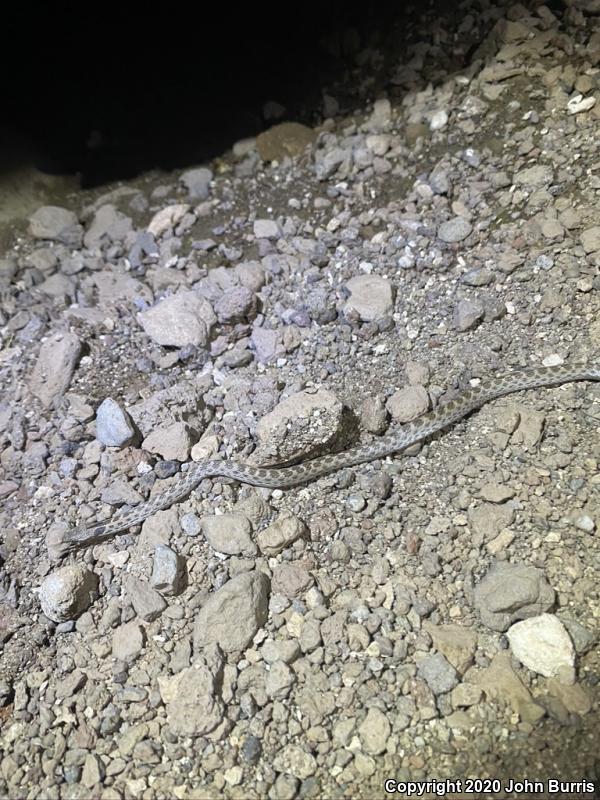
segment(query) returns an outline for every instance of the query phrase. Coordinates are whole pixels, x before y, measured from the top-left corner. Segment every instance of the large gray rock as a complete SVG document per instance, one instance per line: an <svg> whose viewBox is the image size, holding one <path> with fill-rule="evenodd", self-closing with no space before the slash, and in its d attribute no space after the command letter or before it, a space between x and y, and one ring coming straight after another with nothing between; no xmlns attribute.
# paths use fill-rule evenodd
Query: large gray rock
<svg viewBox="0 0 600 800"><path fill-rule="evenodd" d="M268 616L269 579L263 572L254 571L241 574L232 579L211 596L197 614L194 626L194 648L196 652L212 643L217 643L224 652L228 653L244 650L251 642L256 633L265 623Z"/></svg>
<svg viewBox="0 0 600 800"><path fill-rule="evenodd" d="M83 233L83 229L74 213L64 208L55 206L45 206L38 209L29 219L29 232L34 238L45 239L62 243L69 247L77 248L81 247Z"/></svg>
<svg viewBox="0 0 600 800"><path fill-rule="evenodd" d="M555 593L546 580L542 571L531 566L504 563L493 566L475 589L474 599L483 623L494 631L505 631L515 621L539 615L549 610L554 605Z"/></svg>

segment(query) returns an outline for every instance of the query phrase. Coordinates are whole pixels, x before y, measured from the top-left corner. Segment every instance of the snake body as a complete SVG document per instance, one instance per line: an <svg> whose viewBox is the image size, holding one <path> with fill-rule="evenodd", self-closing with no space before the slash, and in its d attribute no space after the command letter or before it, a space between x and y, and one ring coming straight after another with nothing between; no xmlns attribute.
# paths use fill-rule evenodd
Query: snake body
<svg viewBox="0 0 600 800"><path fill-rule="evenodd" d="M208 460L194 464L167 490L139 506L133 507L103 523L75 528L61 536L62 549L65 553L80 547L98 543L141 522L158 511L166 509L186 496L205 478L219 476L262 487L287 488L306 483L326 474L396 453L451 425L488 402L516 391L556 385L576 381L600 381L600 366L566 365L538 367L491 378L420 418L369 443L338 453L324 455L293 466L261 468L226 460Z"/></svg>

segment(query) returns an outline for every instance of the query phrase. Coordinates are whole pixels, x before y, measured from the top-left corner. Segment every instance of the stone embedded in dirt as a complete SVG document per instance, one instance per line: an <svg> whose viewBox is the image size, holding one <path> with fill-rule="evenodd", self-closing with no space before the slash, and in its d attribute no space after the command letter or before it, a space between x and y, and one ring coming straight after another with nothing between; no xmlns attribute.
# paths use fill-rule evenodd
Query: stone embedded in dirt
<svg viewBox="0 0 600 800"><path fill-rule="evenodd" d="M474 597L475 605L479 612L483 623L492 630L505 631L515 621L538 615L551 609L554 604L555 594L541 570L522 564L499 563L491 568L475 588Z"/></svg>
<svg viewBox="0 0 600 800"><path fill-rule="evenodd" d="M50 619L58 623L64 622L75 619L89 607L98 596L98 575L78 565L69 565L58 569L46 577L40 586L39 595L43 612Z"/></svg>
<svg viewBox="0 0 600 800"><path fill-rule="evenodd" d="M443 241L447 243L454 243L462 241L468 237L472 231L472 225L467 219L460 217L456 217L442 223L439 227L437 233L438 237Z"/></svg>
<svg viewBox="0 0 600 800"><path fill-rule="evenodd" d="M146 436L142 443L142 447L149 452L159 454L164 460L175 460L183 462L189 460L191 449L198 437L194 430L186 422L174 422L166 426L159 427Z"/></svg>
<svg viewBox="0 0 600 800"><path fill-rule="evenodd" d="M344 309L346 313L352 311L356 312L363 321L367 322L381 320L391 315L393 311L393 297L392 286L388 280L380 276L371 274L355 276L345 283L351 294L345 304Z"/></svg>
<svg viewBox="0 0 600 800"><path fill-rule="evenodd" d="M58 242L72 248L80 248L82 243L83 229L74 213L64 208L55 206L45 206L40 208L29 217L29 231L32 236L38 239L45 239Z"/></svg>
<svg viewBox="0 0 600 800"><path fill-rule="evenodd" d="M121 625L114 630L112 642L112 654L115 659L129 663L135 661L143 650L145 639L144 630L135 619Z"/></svg>
<svg viewBox="0 0 600 800"><path fill-rule="evenodd" d="M295 122L283 122L260 133L256 138L256 147L260 156L263 161L281 161L286 157L290 158L299 155L316 140L317 133L310 128Z"/></svg>
<svg viewBox="0 0 600 800"><path fill-rule="evenodd" d="M132 575L128 575L124 582L128 598L133 606L136 613L139 617L147 622L151 622L157 618L167 606L166 602L160 594L156 591L146 582Z"/></svg>
<svg viewBox="0 0 600 800"><path fill-rule="evenodd" d="M123 447L131 443L136 435L136 431L126 410L116 401L111 398L106 398L99 406L96 413L96 439L106 446L117 447Z"/></svg>
<svg viewBox="0 0 600 800"><path fill-rule="evenodd" d="M159 345L182 347L188 345L203 347L208 343L210 332L216 321L216 316L210 303L193 291L184 290L161 301L151 308L138 314L138 320L149 337Z"/></svg>
<svg viewBox="0 0 600 800"><path fill-rule="evenodd" d="M247 517L241 514L232 513L219 515L203 517L201 521L201 530L210 546L217 552L229 555L237 555L249 558L255 557L258 548L252 538L252 526Z"/></svg>
<svg viewBox="0 0 600 800"><path fill-rule="evenodd" d="M268 600L270 588L269 578L263 572L254 571L237 575L211 595L196 615L194 626L194 651L198 652L209 643L217 643L226 654L243 650L248 646L257 632L266 622L268 615Z"/></svg>
<svg viewBox="0 0 600 800"><path fill-rule="evenodd" d="M407 386L395 392L388 400L386 404L386 409L391 415L395 422L404 423L409 422L417 418L423 414L428 410L430 402L427 390L422 386Z"/></svg>
<svg viewBox="0 0 600 800"><path fill-rule="evenodd" d="M457 331L463 332L473 328L483 319L485 312L485 308L481 302L477 300L463 299L457 303L454 312L454 326Z"/></svg>
<svg viewBox="0 0 600 800"><path fill-rule="evenodd" d="M80 355L82 346L80 340L75 334L58 332L50 336L42 345L30 379L30 388L33 394L38 397L44 406L49 406L55 398L62 396L69 386Z"/></svg>
<svg viewBox="0 0 600 800"><path fill-rule="evenodd" d="M304 522L299 518L289 513L283 513L270 525L262 530L257 535L257 543L262 553L268 556L275 556L298 539L307 534L307 528Z"/></svg>

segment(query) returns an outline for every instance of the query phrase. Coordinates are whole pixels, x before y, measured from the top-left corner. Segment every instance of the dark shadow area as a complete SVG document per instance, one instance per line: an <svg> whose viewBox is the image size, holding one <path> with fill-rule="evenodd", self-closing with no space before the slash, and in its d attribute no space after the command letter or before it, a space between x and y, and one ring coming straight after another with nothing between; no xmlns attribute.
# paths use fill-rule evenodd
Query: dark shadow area
<svg viewBox="0 0 600 800"><path fill-rule="evenodd" d="M401 42L404 33L427 7L404 4L357 4L328 1L295 5L169 5L137 7L66 3L25 6L10 10L3 29L12 46L2 57L1 172L29 163L49 174L79 174L83 188L118 179L129 179L150 168L171 169L201 163L226 150L235 140L254 135L278 120L276 115L265 113L265 103L273 101L286 109L280 118L315 124L323 118L322 87L350 71L360 50L396 35Z"/></svg>

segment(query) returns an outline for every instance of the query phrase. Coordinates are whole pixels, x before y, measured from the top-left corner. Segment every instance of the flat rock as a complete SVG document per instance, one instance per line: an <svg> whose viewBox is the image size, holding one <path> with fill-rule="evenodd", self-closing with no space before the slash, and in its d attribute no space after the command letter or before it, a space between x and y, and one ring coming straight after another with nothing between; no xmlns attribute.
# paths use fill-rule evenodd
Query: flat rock
<svg viewBox="0 0 600 800"><path fill-rule="evenodd" d="M390 316L393 311L393 297L392 286L388 280L378 275L358 275L347 281L346 285L351 294L343 307L346 312L353 311L357 313L362 321L368 322L380 320Z"/></svg>
<svg viewBox="0 0 600 800"><path fill-rule="evenodd" d="M442 223L439 227L437 233L438 237L443 241L447 243L455 243L466 239L472 231L472 225L467 219L460 217L456 217Z"/></svg>
<svg viewBox="0 0 600 800"><path fill-rule="evenodd" d="M183 462L189 460L191 449L198 437L191 427L186 422L179 421L157 428L145 437L142 443L142 447L149 452L157 454L166 460L177 460Z"/></svg>
<svg viewBox="0 0 600 800"><path fill-rule="evenodd" d="M270 583L269 579L263 572L253 571L238 575L229 581L216 592L210 596L205 604L197 613L194 625L194 650L197 652L210 643L217 643L222 650L227 653L244 650L251 642L256 633L266 622L268 615L268 602Z"/></svg>
<svg viewBox="0 0 600 800"><path fill-rule="evenodd" d="M62 396L68 388L81 352L81 342L76 335L68 333L56 333L49 336L47 340L42 344L38 358L31 375L30 382L30 389L39 399L44 406L49 406L55 398Z"/></svg>
<svg viewBox="0 0 600 800"><path fill-rule="evenodd" d="M205 517L201 520L201 529L207 541L215 551L229 555L236 555L250 558L256 555L257 551L256 545L252 538L252 526L250 520L242 514L232 513Z"/></svg>

